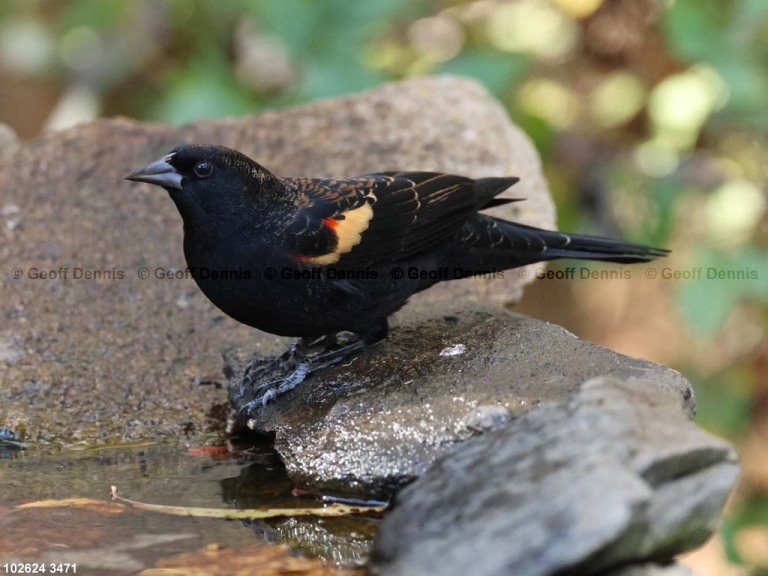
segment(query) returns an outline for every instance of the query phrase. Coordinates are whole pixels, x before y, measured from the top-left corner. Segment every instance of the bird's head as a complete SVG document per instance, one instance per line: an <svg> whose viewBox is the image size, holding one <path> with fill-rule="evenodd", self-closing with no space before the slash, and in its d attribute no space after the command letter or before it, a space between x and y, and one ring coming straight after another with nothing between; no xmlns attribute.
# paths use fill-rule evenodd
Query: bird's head
<svg viewBox="0 0 768 576"><path fill-rule="evenodd" d="M124 178L137 182L144 182L160 186L168 191L186 222L193 224L199 219L227 220L231 215L251 212L260 199L269 200L280 192L279 179L263 167L240 152L220 146L210 145L185 145L176 148L158 160L129 174Z"/></svg>

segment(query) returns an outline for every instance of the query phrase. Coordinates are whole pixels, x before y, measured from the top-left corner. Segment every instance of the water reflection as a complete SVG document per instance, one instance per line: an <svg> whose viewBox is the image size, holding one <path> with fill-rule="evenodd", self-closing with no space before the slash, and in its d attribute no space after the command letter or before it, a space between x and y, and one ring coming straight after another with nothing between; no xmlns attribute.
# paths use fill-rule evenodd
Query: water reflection
<svg viewBox="0 0 768 576"><path fill-rule="evenodd" d="M51 453L32 447L24 451L0 446L0 517L5 511L0 538L0 561L64 561L75 557L83 569L111 573L119 566L136 570L152 566L160 559L215 543L238 548L258 542L288 544L301 553L343 566L360 565L365 562L378 521L377 517L323 518L287 518L264 521L233 521L180 517L128 508L119 513L63 508L15 510L20 503L39 500L83 497L107 503L110 485L116 485L122 495L136 500L178 506L232 509L321 506L320 498L297 495L281 461L269 443L225 448L197 447L161 444Z"/></svg>

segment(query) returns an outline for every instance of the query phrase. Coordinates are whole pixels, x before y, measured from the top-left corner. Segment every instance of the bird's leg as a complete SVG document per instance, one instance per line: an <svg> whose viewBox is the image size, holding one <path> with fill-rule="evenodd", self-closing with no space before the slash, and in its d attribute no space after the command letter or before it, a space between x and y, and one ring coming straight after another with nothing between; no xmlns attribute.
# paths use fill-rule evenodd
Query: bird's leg
<svg viewBox="0 0 768 576"><path fill-rule="evenodd" d="M348 332L338 332L340 333L324 336L313 340L303 339L299 342L296 352L301 355L301 362L312 364L312 371L316 371L342 361L346 356L364 349L366 345L364 337Z"/></svg>
<svg viewBox="0 0 768 576"><path fill-rule="evenodd" d="M360 351L386 337L388 333L388 324L385 320L372 330L360 335L346 331L324 336L314 339L302 339L297 346L296 353L302 355L300 362L310 364L311 373L340 362L350 355Z"/></svg>
<svg viewBox="0 0 768 576"><path fill-rule="evenodd" d="M283 372L282 377L258 384L254 391L254 402L263 406L276 397L294 388L313 373L342 361L348 355L361 350L366 346L363 338L350 333L341 333L313 339L302 339L287 352L272 362L269 366L279 367Z"/></svg>
<svg viewBox="0 0 768 576"><path fill-rule="evenodd" d="M269 401L294 388L315 372L341 362L350 355L363 350L366 346L384 338L388 330L386 325L364 335L359 335L349 332L342 332L317 338L303 338L280 357L269 360L259 360L247 367L241 388L242 393L253 398L240 409L247 412L254 408L266 405ZM257 385L250 393L245 390L253 385Z"/></svg>
<svg viewBox="0 0 768 576"><path fill-rule="evenodd" d="M277 370L281 370L284 366L294 358L299 343L293 343L288 350L278 357L253 359L245 369L243 380L241 387L241 396L244 392L243 387L248 387L270 375Z"/></svg>

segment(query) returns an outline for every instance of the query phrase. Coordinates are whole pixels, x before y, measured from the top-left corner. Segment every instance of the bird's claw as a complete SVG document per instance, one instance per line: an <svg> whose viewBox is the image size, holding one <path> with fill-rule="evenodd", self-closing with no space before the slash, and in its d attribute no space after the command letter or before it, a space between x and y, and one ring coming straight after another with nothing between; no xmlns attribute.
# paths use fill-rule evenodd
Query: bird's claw
<svg viewBox="0 0 768 576"><path fill-rule="evenodd" d="M300 362L293 371L284 378L271 381L260 384L254 391L254 398L253 403L264 407L272 400L282 394L291 390L304 381L310 372L311 363L307 362Z"/></svg>
<svg viewBox="0 0 768 576"><path fill-rule="evenodd" d="M240 398L250 397L250 400L242 404L237 414L247 414L264 407L279 396L293 389L318 370L337 364L348 356L365 348L365 341L353 335L340 337L334 335L301 342L293 346L278 358L254 360L246 369L240 385Z"/></svg>

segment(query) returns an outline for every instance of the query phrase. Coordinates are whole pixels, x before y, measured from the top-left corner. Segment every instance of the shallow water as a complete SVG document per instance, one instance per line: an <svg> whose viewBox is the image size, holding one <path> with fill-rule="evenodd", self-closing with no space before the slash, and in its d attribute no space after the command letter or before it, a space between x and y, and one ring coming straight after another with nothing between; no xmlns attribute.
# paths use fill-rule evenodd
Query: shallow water
<svg viewBox="0 0 768 576"><path fill-rule="evenodd" d="M374 517L321 518L307 517L243 521L174 516L128 507L117 512L99 508L54 507L19 510L17 505L32 501L81 497L109 504L110 485L117 485L120 495L138 501L177 506L238 509L322 506L319 498L294 496L294 487L275 452L266 444L214 449L152 444L62 452L52 455L31 448L21 452L4 452L0 462L0 572L4 563L12 561L77 564L77 574L132 574L153 566L158 560L216 543L238 548L258 543L286 543L303 555L319 558L337 566L358 566L365 562L378 520Z"/></svg>

